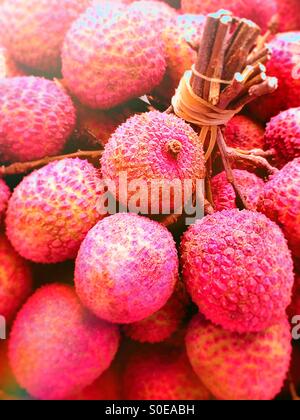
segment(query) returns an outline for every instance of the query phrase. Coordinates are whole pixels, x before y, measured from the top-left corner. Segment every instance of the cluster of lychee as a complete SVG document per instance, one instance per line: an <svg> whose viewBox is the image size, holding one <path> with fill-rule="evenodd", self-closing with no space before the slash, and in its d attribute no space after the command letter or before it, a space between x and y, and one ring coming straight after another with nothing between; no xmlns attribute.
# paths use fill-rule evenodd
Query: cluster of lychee
<svg viewBox="0 0 300 420"><path fill-rule="evenodd" d="M186 0L176 1L140 0L4 0L0 6L0 160L3 177L0 181L0 314L6 321L8 340L0 343L0 398L25 398L75 400L126 399L141 400L274 399L280 394L287 379L292 357L292 321L300 312L300 7L299 0L242 1L238 0ZM265 29L277 27L278 35L270 35L268 72L279 79L279 89L271 95L258 99L243 113L235 116L223 130L227 145L242 151L263 149L271 158L274 169L272 176L239 163L232 170L248 208L241 209L236 192L220 165L219 155L214 157L211 184L213 211L189 227L176 224L167 228L161 219L151 218L149 208L162 208L165 198L160 194L154 203L151 195L152 181L203 180L206 174L204 151L194 127L175 115L163 112L173 96L183 74L195 61L206 15L223 8L258 23ZM121 195L120 175L125 171L129 181L144 181L148 198L137 214L121 211L114 214L99 211L99 204L103 198L103 179L111 181L116 187L114 194L122 209L136 198L131 190ZM101 152L101 160L81 159L77 149ZM6 176L5 168L13 168L16 174Z"/></svg>

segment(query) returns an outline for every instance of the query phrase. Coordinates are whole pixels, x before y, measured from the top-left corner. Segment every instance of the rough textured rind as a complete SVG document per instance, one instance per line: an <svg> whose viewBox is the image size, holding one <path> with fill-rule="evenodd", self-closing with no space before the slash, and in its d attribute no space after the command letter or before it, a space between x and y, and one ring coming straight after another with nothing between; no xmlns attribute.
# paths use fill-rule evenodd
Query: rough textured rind
<svg viewBox="0 0 300 420"><path fill-rule="evenodd" d="M279 82L279 87L273 94L262 97L254 101L249 108L253 115L260 120L267 123L271 118L280 112L290 108L300 106L300 69L299 65L300 47L300 31L294 32L281 33L275 36L269 44L272 54L272 56L266 66L268 75L277 77Z"/></svg>
<svg viewBox="0 0 300 420"><path fill-rule="evenodd" d="M142 0L138 1L134 1L129 7L129 11L133 11L141 13L141 17L145 22L149 22L153 28L159 32L163 31L165 27L174 24L177 16L177 13L175 9L161 1L151 0Z"/></svg>
<svg viewBox="0 0 300 420"><path fill-rule="evenodd" d="M27 262L22 259L15 251L5 236L1 233L0 238L0 315L4 317L9 324L13 319L18 310L30 294L32 290L32 277L31 270Z"/></svg>
<svg viewBox="0 0 300 420"><path fill-rule="evenodd" d="M177 24L181 29L184 35L184 39L192 46L195 48L199 47L201 40L203 30L206 18L206 15L196 14L179 14L176 20Z"/></svg>
<svg viewBox="0 0 300 420"><path fill-rule="evenodd" d="M58 154L62 151L75 126L76 114L72 101L63 88L56 83L42 78L40 77L21 77L9 78L0 80L0 157L1 161L28 161Z"/></svg>
<svg viewBox="0 0 300 420"><path fill-rule="evenodd" d="M206 400L210 399L210 393L202 384L194 373L190 365L185 352L177 349L173 351L167 347L155 347L151 349L145 348L140 348L138 353L132 355L127 364L125 370L123 384L126 399L129 400L189 400Z"/></svg>
<svg viewBox="0 0 300 420"><path fill-rule="evenodd" d="M9 188L6 184L1 178L0 181L0 222L1 222L6 212L8 204L8 202L11 196L11 192Z"/></svg>
<svg viewBox="0 0 300 420"><path fill-rule="evenodd" d="M14 373L20 385L24 388L34 397L40 399L64 399L79 392L94 381L108 368L116 353L119 342L119 333L117 327L95 318L82 307L73 289L68 286L55 284L41 288L28 300L19 313L12 329L9 342L9 358Z"/></svg>
<svg viewBox="0 0 300 420"><path fill-rule="evenodd" d="M228 210L207 217L199 221L186 232L183 238L181 247L183 272L188 291L202 313L213 322L231 331L244 332L255 332L260 331L275 323L282 318L291 300L291 294L294 280L292 259L285 239L279 227L268 219L262 214L248 211Z"/></svg>
<svg viewBox="0 0 300 420"><path fill-rule="evenodd" d="M119 12L104 15L102 7L94 6L79 18L72 26L66 37L62 55L64 79L71 92L84 104L93 108L108 109L118 105L132 98L138 97L148 93L161 82L166 68L163 45L159 33L146 22L140 12L135 11Z"/></svg>
<svg viewBox="0 0 300 420"><path fill-rule="evenodd" d="M277 324L260 333L240 334L228 332L204 320L199 314L191 321L186 339L187 350L190 361L195 371L204 384L218 399L225 400L270 400L277 396L281 389L287 376L292 350L290 328L288 321L284 318Z"/></svg>
<svg viewBox="0 0 300 420"><path fill-rule="evenodd" d="M117 129L107 144L101 162L101 168L104 179L112 179L116 184L118 193L120 191L119 180L120 174L126 172L128 183L134 180L144 180L148 185L148 203L146 207L141 204L141 211L148 214L151 208L160 208L162 203L170 206L173 211L173 202L161 197L151 197L151 181L155 179L158 186L167 181L177 180L181 181L190 180L205 179L205 166L203 150L197 135L191 127L178 117L155 111L132 117ZM169 143L176 141L181 145L181 151L176 157L168 152ZM135 195L128 191L128 202ZM122 199L117 193L117 198Z"/></svg>
<svg viewBox="0 0 300 420"><path fill-rule="evenodd" d="M264 181L254 174L243 170L234 170L233 173L237 184L241 190L246 201L249 209L255 211L257 208L258 203L264 189ZM222 172L214 177L211 184L214 204L216 211L228 210L237 208L236 199L236 194L233 187L228 181L226 173Z"/></svg>
<svg viewBox="0 0 300 420"><path fill-rule="evenodd" d="M283 112L271 119L266 129L265 136L266 147L269 149L274 149L276 153L275 158L279 167L283 167L287 163L295 158L300 157L300 107L296 108L292 108Z"/></svg>
<svg viewBox="0 0 300 420"><path fill-rule="evenodd" d="M297 158L288 164L276 174L272 176L270 180L265 184L264 193L259 204L259 210L266 214L269 218L277 223L282 229L288 241L291 250L295 257L300 257L300 173L300 158Z"/></svg>
<svg viewBox="0 0 300 420"><path fill-rule="evenodd" d="M65 159L47 165L24 178L14 191L8 207L6 222L7 234L15 249L25 258L38 263L55 263L75 258L81 243L87 233L97 222L101 217L97 210L97 201L99 197L97 193L100 180L98 172L91 164L86 161L78 159Z"/></svg>
<svg viewBox="0 0 300 420"><path fill-rule="evenodd" d="M255 0L248 1L242 0L182 0L182 11L185 13L204 14L217 12L220 9L230 10L234 15L252 20L264 29L265 31L273 16L277 13L277 6L275 0Z"/></svg>
<svg viewBox="0 0 300 420"><path fill-rule="evenodd" d="M225 128L224 133L226 140L227 146L245 150L260 149L264 149L264 127L259 123L255 121L247 116L243 115L236 115L229 121Z"/></svg>
<svg viewBox="0 0 300 420"><path fill-rule="evenodd" d="M89 232L82 244L76 261L75 282L77 293L84 305L101 318L116 323L122 323L126 324L140 321L156 312L164 306L173 293L178 277L178 261L177 252L174 241L169 231L158 223L137 215L120 213L102 220Z"/></svg>
<svg viewBox="0 0 300 420"><path fill-rule="evenodd" d="M183 284L180 280L177 284L175 291L164 307L149 317L141 321L127 325L124 328L125 334L132 339L144 343L156 343L163 342L179 329L187 312L187 308L186 307L189 302L189 300Z"/></svg>
<svg viewBox="0 0 300 420"><path fill-rule="evenodd" d="M60 66L60 57L62 44L66 33L72 23L86 8L91 0L6 0L1 7L1 12L0 21L1 27L0 31L2 40L10 51L16 61L21 63L27 66L41 71L56 72Z"/></svg>

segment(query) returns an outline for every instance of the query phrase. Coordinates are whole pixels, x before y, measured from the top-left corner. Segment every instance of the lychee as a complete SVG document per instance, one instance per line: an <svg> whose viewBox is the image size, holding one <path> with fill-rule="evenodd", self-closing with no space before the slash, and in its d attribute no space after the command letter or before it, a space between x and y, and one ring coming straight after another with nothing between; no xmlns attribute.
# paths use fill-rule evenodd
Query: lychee
<svg viewBox="0 0 300 420"><path fill-rule="evenodd" d="M259 333L238 334L226 331L204 320L199 314L191 322L186 339L187 350L190 362L200 379L216 398L223 400L270 400L276 397L282 388L287 375L292 351L290 328L288 321L284 318L278 323Z"/></svg>
<svg viewBox="0 0 300 420"><path fill-rule="evenodd" d="M291 31L300 29L300 11L299 0L276 0L277 4L278 13L279 19L279 32Z"/></svg>
<svg viewBox="0 0 300 420"><path fill-rule="evenodd" d="M124 330L127 336L134 340L144 343L157 343L165 341L167 339L180 328L187 311L188 298L184 286L180 280L177 284L175 291L164 307L149 317L141 321L124 326Z"/></svg>
<svg viewBox="0 0 300 420"><path fill-rule="evenodd" d="M300 257L300 192L300 158L297 158L288 164L271 178L265 185L263 194L259 204L259 210L266 214L269 218L277 223L282 229L288 241L291 250L295 257Z"/></svg>
<svg viewBox="0 0 300 420"><path fill-rule="evenodd" d="M86 161L78 159L64 159L47 165L24 178L14 191L8 207L6 223L8 237L16 250L25 258L38 263L55 263L75 258L81 243L87 233L97 222L102 216L97 212L99 173L91 164Z"/></svg>
<svg viewBox="0 0 300 420"><path fill-rule="evenodd" d="M34 77L14 77L0 80L0 157L2 161L28 161L58 154L62 151L67 140L71 134L75 126L75 109L71 100L63 88L54 82L42 78Z"/></svg>
<svg viewBox="0 0 300 420"><path fill-rule="evenodd" d="M20 385L24 388L34 397L40 399L65 399L79 392L94 381L108 368L116 353L119 341L118 327L95 318L82 307L72 287L56 284L41 288L28 300L19 313L12 329L9 341L9 358L14 373Z"/></svg>
<svg viewBox="0 0 300 420"><path fill-rule="evenodd" d="M176 20L177 24L181 29L183 33L185 41L190 45L197 50L200 44L204 26L206 19L206 15L196 14L179 14Z"/></svg>
<svg viewBox="0 0 300 420"><path fill-rule="evenodd" d="M279 227L261 214L249 211L226 210L214 214L196 222L184 235L181 246L183 274L190 295L201 311L209 320L231 331L244 332L255 332L263 330L282 318L291 300L291 294L294 280L292 259L285 239Z"/></svg>
<svg viewBox="0 0 300 420"><path fill-rule="evenodd" d="M102 7L96 5L86 11L72 26L67 35L65 40L62 57L63 65L63 74L66 84L72 93L84 104L92 108L108 109L118 105L128 100L148 93L161 82L166 68L163 44L159 33L146 22L140 12L131 10L104 15Z"/></svg>
<svg viewBox="0 0 300 420"><path fill-rule="evenodd" d="M259 123L247 116L243 115L236 115L229 121L224 130L224 134L228 147L231 147L243 150L264 149L265 144L264 141L264 127Z"/></svg>
<svg viewBox="0 0 300 420"><path fill-rule="evenodd" d="M287 109L300 106L300 68L299 64L300 48L300 31L298 32L293 32L281 33L275 36L269 44L272 55L270 60L267 65L267 73L278 78L279 83L279 87L274 93L262 97L254 101L250 106L251 113L264 122L270 121L271 117L275 116L280 112Z"/></svg>
<svg viewBox="0 0 300 420"><path fill-rule="evenodd" d="M1 38L5 45L9 50L16 61L29 67L40 71L53 73L58 71L60 64L60 59L62 44L66 33L73 21L86 9L91 0L30 0L6 0L1 7L0 25L1 27Z"/></svg>
<svg viewBox="0 0 300 420"><path fill-rule="evenodd" d="M197 377L193 371L190 365L185 352L181 350L174 350L160 346L151 348L140 348L140 351L130 357L125 368L123 384L126 399L131 400L206 400L210 399L210 394Z"/></svg>
<svg viewBox="0 0 300 420"><path fill-rule="evenodd" d="M220 9L225 9L231 11L236 16L252 20L265 30L266 30L274 15L276 15L277 9L276 0L265 0L263 3L259 0L251 0L251 2L244 0L182 0L182 9L183 13L201 14L205 14L217 12Z"/></svg>
<svg viewBox="0 0 300 420"><path fill-rule="evenodd" d="M162 308L173 293L178 277L178 261L177 252L174 241L168 230L158 223L137 215L120 213L102 220L89 232L82 244L76 261L75 282L77 293L84 305L101 318L111 322L128 324L139 321L148 317Z"/></svg>
<svg viewBox="0 0 300 420"><path fill-rule="evenodd" d="M264 181L254 174L243 170L236 170L233 171L236 183L242 191L249 210L256 210L259 200L264 188ZM233 187L228 181L226 173L222 172L214 177L212 180L212 191L215 208L217 211L228 210L237 208L237 198Z"/></svg>
<svg viewBox="0 0 300 420"><path fill-rule="evenodd" d="M179 180L182 185L185 180L190 180L194 183L198 180L204 179L205 173L205 166L203 150L197 135L191 127L176 116L154 111L132 117L119 127L106 145L101 161L103 178L113 180L116 186L117 198L125 205L134 198L134 194L128 187L128 202L123 202L125 193L121 190L120 181L120 176L126 172L128 185L133 181L144 181L146 185L143 193L147 196L144 203L140 203L141 210L144 214L153 213L152 209L158 209L158 214L162 207L168 207L174 211L174 197L168 198L152 193L153 181L158 187L163 186L169 182Z"/></svg>
<svg viewBox="0 0 300 420"><path fill-rule="evenodd" d="M295 158L300 157L300 107L287 110L272 118L266 129L265 136L266 148L275 150L275 158L279 167L283 167L287 163Z"/></svg>
<svg viewBox="0 0 300 420"><path fill-rule="evenodd" d="M150 23L152 27L159 32L163 31L165 27L174 24L177 16L176 10L167 4L161 1L153 0L141 0L135 1L129 6L129 11L135 11L139 12L143 21Z"/></svg>
<svg viewBox="0 0 300 420"><path fill-rule="evenodd" d="M10 190L6 183L1 179L0 180L0 222L1 222L6 212L8 204L11 194Z"/></svg>
<svg viewBox="0 0 300 420"><path fill-rule="evenodd" d="M0 315L4 317L8 324L12 321L18 310L30 294L32 289L32 277L31 270L27 262L22 259L15 251L5 236L1 233L0 238Z"/></svg>

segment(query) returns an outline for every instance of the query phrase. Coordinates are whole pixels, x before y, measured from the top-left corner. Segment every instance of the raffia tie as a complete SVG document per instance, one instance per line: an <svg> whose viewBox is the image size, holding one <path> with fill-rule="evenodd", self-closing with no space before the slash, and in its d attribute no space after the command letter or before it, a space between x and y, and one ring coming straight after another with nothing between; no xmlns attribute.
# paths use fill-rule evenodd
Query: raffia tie
<svg viewBox="0 0 300 420"><path fill-rule="evenodd" d="M191 77L193 72L201 77L214 83L214 82L230 84L232 82L225 81L218 79L211 79L197 72L193 69L186 72L181 80L178 88L172 100L172 106L176 115L188 122L201 127L199 138L202 145L204 144L208 135L210 135L209 145L205 155L205 159L208 160L215 146L217 140L218 128L219 126L226 125L242 108L234 110L221 109L198 96L193 91L191 85Z"/></svg>

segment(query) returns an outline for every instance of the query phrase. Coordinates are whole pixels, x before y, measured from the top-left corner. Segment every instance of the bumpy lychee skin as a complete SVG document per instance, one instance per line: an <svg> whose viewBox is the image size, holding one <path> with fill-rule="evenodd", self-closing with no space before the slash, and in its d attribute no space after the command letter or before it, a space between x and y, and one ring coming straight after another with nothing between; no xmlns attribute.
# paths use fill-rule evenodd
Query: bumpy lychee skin
<svg viewBox="0 0 300 420"><path fill-rule="evenodd" d="M277 10L276 0L265 0L263 3L259 0L253 0L249 2L245 0L182 0L182 9L183 13L204 14L217 12L220 9L230 10L234 15L252 20L265 30L271 21L272 17L276 14Z"/></svg>
<svg viewBox="0 0 300 420"><path fill-rule="evenodd" d="M228 332L204 320L201 315L197 315L192 321L189 327L186 339L186 343L189 359L195 371L204 384L213 394L217 398L223 400L270 400L277 396L283 385L287 375L292 351L290 327L288 321L284 318L263 332L257 333L240 334Z"/></svg>
<svg viewBox="0 0 300 420"><path fill-rule="evenodd" d="M169 231L158 223L134 214L124 214L120 213L102 220L89 232L82 244L76 261L75 282L77 292L84 305L101 318L111 322L128 324L142 320L156 312L164 306L173 293L178 277L178 258L174 241Z"/></svg>
<svg viewBox="0 0 300 420"><path fill-rule="evenodd" d="M134 1L129 7L129 11L136 11L140 13L144 21L148 22L159 32L163 31L166 26L170 26L173 22L174 25L177 15L177 13L175 9L161 1L153 0L141 0L139 1Z"/></svg>
<svg viewBox="0 0 300 420"><path fill-rule="evenodd" d="M0 220L1 222L6 212L8 204L8 202L11 196L11 192L9 188L6 184L1 178L0 181Z"/></svg>
<svg viewBox="0 0 300 420"><path fill-rule="evenodd" d="M6 46L12 54L14 59L18 62L32 68L46 72L56 72L60 66L60 57L63 40L67 31L72 23L86 8L89 4L91 0L33 0L29 2L26 0L6 0L1 7L1 14L0 18L1 28L1 38Z"/></svg>
<svg viewBox="0 0 300 420"><path fill-rule="evenodd" d="M249 210L256 210L258 205L259 200L264 190L264 181L254 174L243 170L234 170L233 173L237 184L241 189ZM226 173L222 172L214 177L212 180L212 190L214 203L216 211L228 210L237 208L236 198L236 194L233 187L228 181Z"/></svg>
<svg viewBox="0 0 300 420"><path fill-rule="evenodd" d="M264 149L265 144L264 141L264 127L259 123L245 115L235 115L229 122L225 127L224 136L225 136L227 145L230 147L236 148L244 150L260 149Z"/></svg>
<svg viewBox="0 0 300 420"><path fill-rule="evenodd" d="M192 46L195 48L199 47L200 44L206 17L205 15L197 14L179 14L176 20L177 24L181 29L184 35L184 39Z"/></svg>
<svg viewBox="0 0 300 420"><path fill-rule="evenodd" d="M97 222L101 217L97 210L97 202L99 197L97 193L99 180L98 171L86 161L77 159L65 159L50 164L24 178L14 191L8 207L6 223L8 237L16 250L25 258L38 263L55 263L75 258L81 243L87 233Z"/></svg>
<svg viewBox="0 0 300 420"><path fill-rule="evenodd" d="M249 211L227 210L207 217L199 221L185 233L181 246L183 273L187 288L194 302L198 305L201 312L213 322L231 331L244 332L255 332L263 330L282 318L291 300L291 294L294 280L292 259L285 239L279 227L261 214Z"/></svg>
<svg viewBox="0 0 300 420"><path fill-rule="evenodd" d="M279 32L283 32L296 30L300 30L300 9L298 0L277 0L277 4L279 20Z"/></svg>
<svg viewBox="0 0 300 420"><path fill-rule="evenodd" d="M185 352L177 349L172 351L171 349L160 346L152 349L141 348L139 352L131 356L125 369L123 384L126 399L131 400L206 400L210 399L210 394L197 377L193 371L190 365Z"/></svg>
<svg viewBox="0 0 300 420"><path fill-rule="evenodd" d="M75 126L76 114L72 101L63 88L54 82L42 78L34 77L14 77L0 80L0 157L2 161L28 161L58 154L62 151L67 140L71 134Z"/></svg>
<svg viewBox="0 0 300 420"><path fill-rule="evenodd" d="M174 201L155 196L151 192L151 184L154 179L158 186L170 181L179 180L182 184L183 180L192 180L203 179L205 175L205 167L203 150L199 142L198 136L190 126L176 116L155 111L132 117L117 129L107 144L101 162L103 178L113 180L116 184L117 197L122 203L125 191L118 191L121 189L119 180L121 175L125 172L129 183L134 180L144 181L148 186L148 200L141 200L147 203L141 203L141 211L148 215L150 209L160 209L162 204L169 206L173 210ZM132 191L128 191L128 202L133 196Z"/></svg>
<svg viewBox="0 0 300 420"><path fill-rule="evenodd" d="M179 329L187 312L186 307L189 301L182 282L178 282L175 291L164 307L149 317L141 321L125 326L124 330L127 336L134 340L144 343L156 343L163 342Z"/></svg>
<svg viewBox="0 0 300 420"><path fill-rule="evenodd" d="M13 248L5 236L1 233L0 238L0 315L4 317L9 324L12 321L18 310L30 294L32 289L32 277L31 270L27 262L20 257Z"/></svg>
<svg viewBox="0 0 300 420"><path fill-rule="evenodd" d="M277 77L279 81L279 87L273 94L262 97L254 101L249 107L253 115L260 120L267 123L271 118L280 112L290 108L300 106L300 69L299 65L300 47L300 31L297 32L293 32L281 33L275 36L269 44L272 55L270 60L267 65L267 71L269 75Z"/></svg>
<svg viewBox="0 0 300 420"><path fill-rule="evenodd" d="M93 108L108 109L118 105L130 99L149 93L162 80L166 67L163 44L160 38L160 34L151 27L150 23L145 22L140 12L134 11L115 13L108 15L103 14L103 9L95 5L79 18L72 26L66 37L62 54L64 79L71 92L84 104Z"/></svg>
<svg viewBox="0 0 300 420"><path fill-rule="evenodd" d="M24 388L34 397L40 399L64 399L77 393L97 379L109 366L115 355L119 344L119 333L117 327L94 317L82 307L72 287L58 284L53 284L41 288L28 300L19 313L13 326L10 337L9 346L9 358L14 373L20 385Z"/></svg>
<svg viewBox="0 0 300 420"><path fill-rule="evenodd" d="M291 250L295 257L300 257L300 192L300 158L297 158L288 164L276 174L271 177L269 181L265 184L264 193L259 203L259 210L272 220L276 222L282 229L288 241Z"/></svg>
<svg viewBox="0 0 300 420"><path fill-rule="evenodd" d="M269 149L274 149L276 153L275 157L279 167L283 167L287 163L295 158L300 157L300 107L297 107L284 111L272 119L271 120L266 129L265 136L266 147Z"/></svg>

